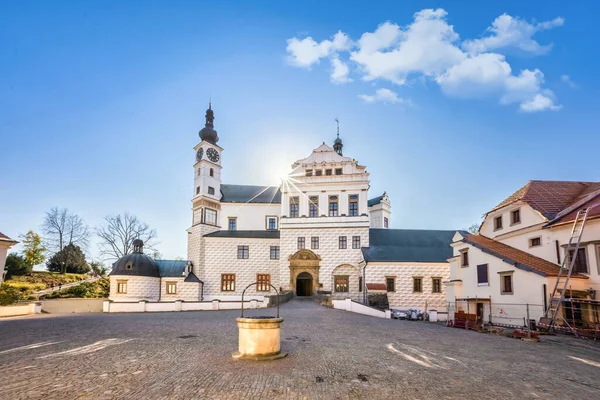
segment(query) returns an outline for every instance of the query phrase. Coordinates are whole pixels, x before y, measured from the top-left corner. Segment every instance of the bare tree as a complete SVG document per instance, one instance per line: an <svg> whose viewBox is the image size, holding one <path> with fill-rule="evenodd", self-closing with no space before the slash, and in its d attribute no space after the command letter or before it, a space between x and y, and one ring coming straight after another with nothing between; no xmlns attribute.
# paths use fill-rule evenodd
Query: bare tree
<svg viewBox="0 0 600 400"><path fill-rule="evenodd" d="M72 243L84 249L88 246L89 240L89 228L81 218L77 215L64 208L54 207L47 212L44 221L42 225L42 229L45 236L44 241L49 251L55 253L62 250L67 244Z"/></svg>
<svg viewBox="0 0 600 400"><path fill-rule="evenodd" d="M132 252L133 250L133 240L138 239L144 240L144 250L154 250L154 247L157 243L156 239L157 235L155 230L151 229L149 225L141 221L135 216L125 213L122 215L105 216L105 224L96 228L96 233L100 239L99 247L101 254L109 259L119 258Z"/></svg>

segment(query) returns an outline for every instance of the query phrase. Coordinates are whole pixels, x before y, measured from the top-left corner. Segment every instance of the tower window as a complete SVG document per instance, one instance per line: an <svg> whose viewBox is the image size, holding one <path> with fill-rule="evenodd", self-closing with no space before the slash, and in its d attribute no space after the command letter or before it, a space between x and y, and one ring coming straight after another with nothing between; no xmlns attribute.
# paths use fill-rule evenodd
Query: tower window
<svg viewBox="0 0 600 400"><path fill-rule="evenodd" d="M327 176L331 176L332 174L332 169L326 169L325 171L325 175Z"/></svg>
<svg viewBox="0 0 600 400"><path fill-rule="evenodd" d="M305 176L309 177L313 175L313 170L311 169L307 169L305 172Z"/></svg>
<svg viewBox="0 0 600 400"><path fill-rule="evenodd" d="M200 176L201 174L201 170L199 167L197 170L197 175Z"/></svg>
<svg viewBox="0 0 600 400"><path fill-rule="evenodd" d="M342 168L336 168L335 171L335 175L342 175Z"/></svg>
<svg viewBox="0 0 600 400"><path fill-rule="evenodd" d="M358 216L358 195L350 195L349 198L349 216Z"/></svg>
<svg viewBox="0 0 600 400"><path fill-rule="evenodd" d="M290 217L293 218L299 217L299 197L290 197Z"/></svg>
<svg viewBox="0 0 600 400"><path fill-rule="evenodd" d="M205 208L204 215L204 223L206 224L213 225L217 225L217 211L212 209Z"/></svg>
<svg viewBox="0 0 600 400"><path fill-rule="evenodd" d="M209 173L212 178L214 175L214 169L212 168L210 168L210 172Z"/></svg>
<svg viewBox="0 0 600 400"><path fill-rule="evenodd" d="M389 221L387 217L384 217L384 228L388 228L389 226Z"/></svg>
<svg viewBox="0 0 600 400"><path fill-rule="evenodd" d="M196 194L197 196L200 192L200 187L198 187L200 186L196 187Z"/></svg>
<svg viewBox="0 0 600 400"><path fill-rule="evenodd" d="M213 195L215 194L215 190L214 188L209 186L208 189L208 193L209 195Z"/></svg>
<svg viewBox="0 0 600 400"><path fill-rule="evenodd" d="M318 196L312 196L310 197L309 198L309 217L318 217L318 200L319 200Z"/></svg>
<svg viewBox="0 0 600 400"><path fill-rule="evenodd" d="M329 216L332 217L338 216L338 196L330 196L329 199Z"/></svg>
<svg viewBox="0 0 600 400"><path fill-rule="evenodd" d="M315 176L322 176L322 170L320 169L316 170L315 171Z"/></svg>

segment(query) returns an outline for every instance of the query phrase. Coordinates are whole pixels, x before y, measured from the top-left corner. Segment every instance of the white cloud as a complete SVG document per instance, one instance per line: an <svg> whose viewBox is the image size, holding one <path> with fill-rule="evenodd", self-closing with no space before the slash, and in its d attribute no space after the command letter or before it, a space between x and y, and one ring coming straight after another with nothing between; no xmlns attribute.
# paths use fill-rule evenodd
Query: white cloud
<svg viewBox="0 0 600 400"><path fill-rule="evenodd" d="M358 64L365 74L362 80L371 81L377 79L385 79L397 84L405 83L407 76L412 73L431 76L441 73L447 68L461 61L464 57L463 53L454 43L460 38L454 31L452 26L448 25L444 19L447 14L444 10L440 9L435 10L427 9L414 14L414 22L403 30L396 25L387 22L381 25L372 33L364 33L358 43L360 50L351 52L350 59Z"/></svg>
<svg viewBox="0 0 600 400"><path fill-rule="evenodd" d="M484 38L464 41L462 46L467 51L473 53L479 53L507 48L514 48L524 52L537 55L546 53L551 49L552 45L548 45L542 46L531 37L539 31L546 30L564 25L564 19L559 17L551 21L531 24L521 19L513 17L507 14L503 14L495 19L487 30L491 34Z"/></svg>
<svg viewBox="0 0 600 400"><path fill-rule="evenodd" d="M562 75L561 77L561 81L566 84L570 87L572 88L576 88L577 86L571 79L569 75Z"/></svg>
<svg viewBox="0 0 600 400"><path fill-rule="evenodd" d="M286 49L289 54L288 61L295 66L308 68L314 64L319 62L321 58L325 58L340 51L346 51L351 48L352 43L348 36L339 30L331 40L324 40L318 43L311 37L307 37L303 39L293 38L287 40L288 45Z"/></svg>
<svg viewBox="0 0 600 400"><path fill-rule="evenodd" d="M367 103L373 103L378 102L395 104L396 103L401 103L410 104L410 101L401 98L394 92L390 90L385 88L380 88L382 89L377 89L374 95L370 95L362 94L357 96Z"/></svg>
<svg viewBox="0 0 600 400"><path fill-rule="evenodd" d="M291 65L308 68L324 58L329 58L332 64L331 81L336 84L350 82L350 71L361 74L362 81L386 81L398 85L417 80L435 81L445 95L458 98L471 99L496 98L501 105L518 104L521 110L527 112L561 109L552 91L543 88L544 74L538 69L525 69L514 74L501 49L517 49L532 55L548 53L552 45L543 46L531 38L535 33L563 25L565 21L561 18L538 23L529 23L519 18L504 14L494 20L486 37L461 42L458 34L446 20L447 12L442 9L424 9L414 14L413 21L404 27L389 21L382 23L372 32L364 32L356 43L340 31L329 40L317 42L310 37L289 39L287 48ZM379 89L372 95L362 94L358 96L368 103L380 102L395 103L408 102L389 89ZM565 75L560 79L570 86L575 87L569 76ZM350 58L342 60L341 53L347 53Z"/></svg>
<svg viewBox="0 0 600 400"><path fill-rule="evenodd" d="M350 70L347 64L341 61L339 58L336 57L331 59L333 70L331 76L331 82L338 84L351 82L353 80L349 76Z"/></svg>
<svg viewBox="0 0 600 400"><path fill-rule="evenodd" d="M526 112L536 112L548 110L556 111L561 109L563 107L560 105L555 105L553 100L551 91L544 91L541 93L536 94L531 100L521 103L520 110Z"/></svg>

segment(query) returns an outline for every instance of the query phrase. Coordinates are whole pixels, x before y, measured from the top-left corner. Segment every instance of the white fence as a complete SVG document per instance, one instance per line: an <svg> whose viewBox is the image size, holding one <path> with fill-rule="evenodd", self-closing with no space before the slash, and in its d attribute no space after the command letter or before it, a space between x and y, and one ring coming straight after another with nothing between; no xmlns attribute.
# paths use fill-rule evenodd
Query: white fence
<svg viewBox="0 0 600 400"><path fill-rule="evenodd" d="M235 310L241 308L241 301L225 301L217 300L197 302L185 302L180 300L172 302L149 302L145 301L133 302L113 302L108 300L103 303L103 312L109 313L122 312L162 312L185 311L198 311L221 310ZM267 308L270 301L266 298L261 301L253 299L244 302L244 308L252 309L261 308Z"/></svg>
<svg viewBox="0 0 600 400"><path fill-rule="evenodd" d="M0 307L0 317L8 317L25 315L36 314L41 313L42 307L40 302L32 302L34 303L23 304L4 306Z"/></svg>
<svg viewBox="0 0 600 400"><path fill-rule="evenodd" d="M332 300L333 305L334 309L338 309L357 313L376 317L381 318L391 318L391 314L390 310L382 311L364 305L356 302L350 299L346 299L344 300Z"/></svg>

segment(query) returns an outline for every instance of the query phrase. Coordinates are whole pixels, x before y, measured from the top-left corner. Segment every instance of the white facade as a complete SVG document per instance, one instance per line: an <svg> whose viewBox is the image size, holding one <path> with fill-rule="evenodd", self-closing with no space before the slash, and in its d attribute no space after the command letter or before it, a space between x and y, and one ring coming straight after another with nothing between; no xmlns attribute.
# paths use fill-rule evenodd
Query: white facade
<svg viewBox="0 0 600 400"><path fill-rule="evenodd" d="M18 242L11 239L1 233L0 234L0 285L3 281L6 273L5 270L5 266L8 250L13 246L18 243Z"/></svg>

